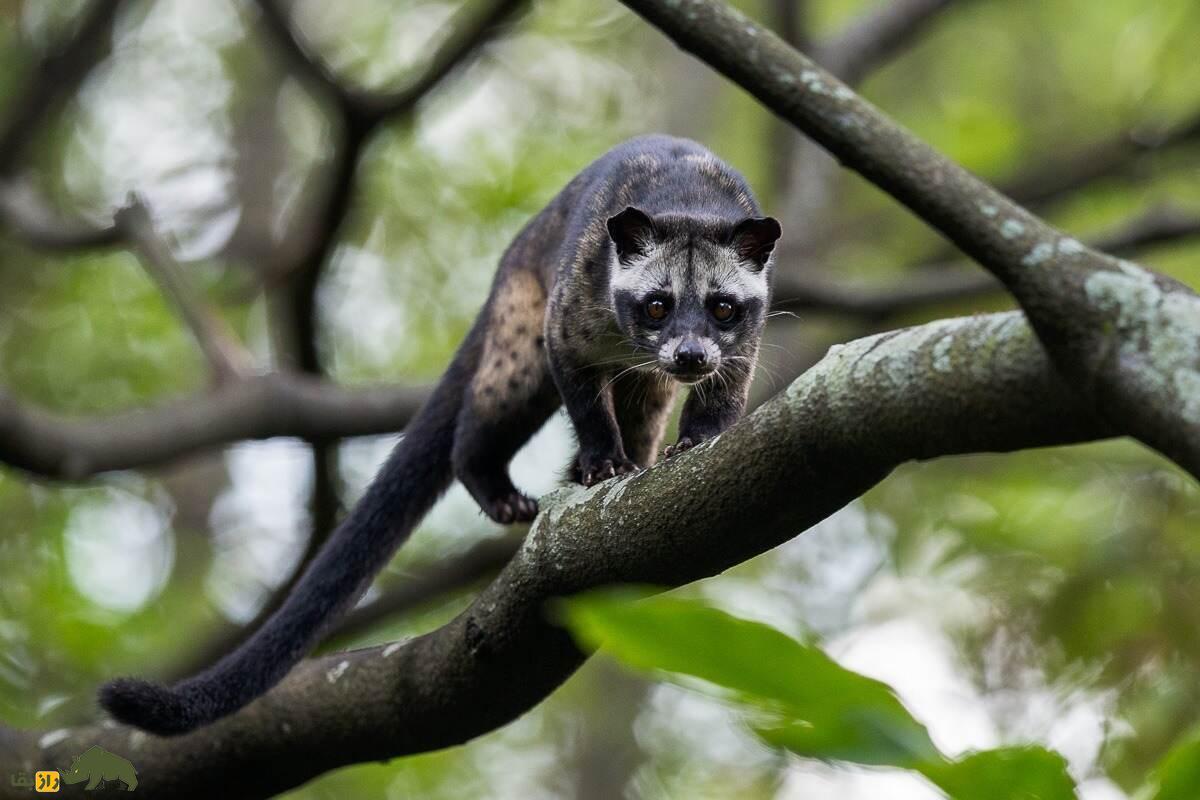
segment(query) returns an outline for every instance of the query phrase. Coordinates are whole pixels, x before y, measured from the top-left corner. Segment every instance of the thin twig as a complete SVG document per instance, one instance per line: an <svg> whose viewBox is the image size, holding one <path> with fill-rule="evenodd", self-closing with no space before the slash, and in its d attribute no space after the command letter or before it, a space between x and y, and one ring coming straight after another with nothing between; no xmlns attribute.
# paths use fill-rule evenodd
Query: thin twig
<svg viewBox="0 0 1200 800"><path fill-rule="evenodd" d="M126 206L118 211L114 218L116 226L139 251L144 269L158 284L164 295L174 304L182 319L191 331L210 365L214 380L219 384L245 377L252 369L253 357L240 343L231 328L203 299L197 288L191 283L171 251L171 247L157 234L148 208L139 196L131 195Z"/></svg>

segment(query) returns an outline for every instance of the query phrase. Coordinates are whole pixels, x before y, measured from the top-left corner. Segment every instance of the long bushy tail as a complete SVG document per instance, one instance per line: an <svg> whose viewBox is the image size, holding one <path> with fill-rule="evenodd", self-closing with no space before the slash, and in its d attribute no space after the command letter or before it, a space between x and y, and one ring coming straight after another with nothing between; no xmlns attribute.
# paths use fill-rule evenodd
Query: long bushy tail
<svg viewBox="0 0 1200 800"><path fill-rule="evenodd" d="M100 689L100 703L118 720L160 735L181 734L235 712L274 686L318 643L334 621L354 603L452 481L451 453L456 421L469 375L470 345L463 348L427 402L407 427L406 433L355 508L322 547L281 607L244 643L208 669L169 687L131 678L116 679Z"/></svg>

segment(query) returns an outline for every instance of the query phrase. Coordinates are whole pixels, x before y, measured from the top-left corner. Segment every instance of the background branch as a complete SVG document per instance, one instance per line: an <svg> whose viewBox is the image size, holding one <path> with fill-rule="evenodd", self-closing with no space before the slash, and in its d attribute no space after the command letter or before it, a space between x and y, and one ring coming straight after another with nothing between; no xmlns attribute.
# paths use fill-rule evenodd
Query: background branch
<svg viewBox="0 0 1200 800"><path fill-rule="evenodd" d="M20 162L26 145L61 99L73 95L105 51L111 37L113 23L122 4L121 0L92 0L83 13L72 36L44 55L33 68L31 78L10 104L7 117L0 129L0 176L9 177Z"/></svg>
<svg viewBox="0 0 1200 800"><path fill-rule="evenodd" d="M278 0L263 0L260 4L267 29L293 65L298 65L302 74L334 97L342 136L329 172L327 193L314 227L322 233L291 270L281 297L273 305L283 316L278 322L287 330L284 338L295 367L306 374L321 374L318 293L322 273L340 242L340 235L353 208L357 163L374 133L382 125L394 123L411 114L419 102L501 30L510 19L527 4L522 0L489 0L481 13L473 7L456 15L449 24L450 31L417 78L399 91L371 93L346 87L302 41ZM337 487L337 442L315 437L309 440L314 466L314 486L311 504L312 530L305 557L313 556L327 533L333 529L340 509Z"/></svg>
<svg viewBox="0 0 1200 800"><path fill-rule="evenodd" d="M183 321L192 332L212 371L215 383L224 383L244 377L252 369L253 357L241 344L230 327L204 300L173 255L170 246L156 233L150 212L140 196L132 194L128 203L115 217L115 225L139 252L145 269L159 286L163 293L176 307Z"/></svg>
<svg viewBox="0 0 1200 800"><path fill-rule="evenodd" d="M848 84L856 85L872 71L888 61L910 43L916 34L924 32L938 14L955 4L955 0L892 0L865 13L848 25L829 41L819 46L815 52L816 60Z"/></svg>
<svg viewBox="0 0 1200 800"><path fill-rule="evenodd" d="M954 4L954 0L890 0L881 6L872 8L851 21L839 32L822 41L811 43L817 60L853 87L900 54L931 26L941 13ZM802 253L819 250L827 237L831 210L837 205L835 195L838 171L836 161L807 138L801 136L784 120L778 120L787 130L774 133L785 190L777 200L778 212L785 222L789 245ZM803 50L809 39L803 25L804 6L781 0L781 6L798 5L784 13L776 10L777 26L781 38L795 49Z"/></svg>
<svg viewBox="0 0 1200 800"><path fill-rule="evenodd" d="M161 407L81 420L26 406L0 389L0 460L37 476L65 480L79 480L107 471L151 467L191 453L245 439L262 439L281 436L330 438L387 433L402 430L426 396L426 389L398 386L347 390L312 377L283 373L274 373L243 379Z"/></svg>
<svg viewBox="0 0 1200 800"><path fill-rule="evenodd" d="M1019 202L1035 207L1044 206L1082 189L1100 179L1129 172L1144 155L1200 140L1200 110L1192 116L1172 125L1143 123L1108 138L1065 152L1056 153L1022 169L1013 177L999 183L1000 191Z"/></svg>
<svg viewBox="0 0 1200 800"><path fill-rule="evenodd" d="M14 231L35 245L59 248L112 244L116 235L112 228L94 230L85 225L67 221L51 211L45 201L28 182L16 180L16 173L24 160L27 144L41 129L46 118L58 108L64 98L74 95L83 81L106 52L112 36L114 22L122 6L122 0L91 0L77 23L73 34L46 53L32 69L30 78L9 104L7 116L0 128L0 214Z"/></svg>
<svg viewBox="0 0 1200 800"><path fill-rule="evenodd" d="M328 649L348 640L366 633L382 622L438 601L453 593L472 588L484 580L493 578L519 549L524 535L483 538L458 556L451 556L404 576L393 583L382 586L377 596L348 613L326 637L324 647ZM290 592L290 586L298 576L294 576L279 589L250 622L243 625L228 623L219 627L202 646L169 667L168 675L187 676L209 666L222 656L236 648L245 638L259 628Z"/></svg>
<svg viewBox="0 0 1200 800"><path fill-rule="evenodd" d="M158 407L84 419L72 418L24 405L10 396L0 409L0 460L38 476L75 481L106 471L152 467L240 440L319 435L327 438L392 433L402 429L425 396L425 388L398 386L346 389L315 378L278 373L248 378L213 391ZM1000 291L1002 287L989 273L960 271L958 263L930 268L894 286L870 289L809 278L797 278L793 271L781 271L776 286L777 308L793 311L830 312L874 322L930 306L976 298ZM1093 240L1093 247L1122 254L1145 247L1200 235L1200 217L1178 209L1158 207Z"/></svg>
<svg viewBox="0 0 1200 800"><path fill-rule="evenodd" d="M1003 286L992 274L976 271L962 272L963 262L953 261L945 263L932 263L913 268L916 273L893 286L880 288L858 288L811 277L799 277L795 269L781 271L776 283L776 308L792 311L820 311L878 322L892 316L931 306L977 298L1002 292ZM1119 255L1130 255L1145 248L1200 236L1200 215L1173 208L1161 207L1147 212L1091 240L1091 246L1097 250Z"/></svg>
<svg viewBox="0 0 1200 800"><path fill-rule="evenodd" d="M113 245L121 242L121 233L115 225L98 227L67 219L48 206L45 200L27 180L0 181L0 216L5 220L11 231L27 244L48 251L59 251L92 248Z"/></svg>
<svg viewBox="0 0 1200 800"><path fill-rule="evenodd" d="M384 620L416 609L450 593L468 588L497 574L519 550L524 537L508 535L500 538L485 538L460 555L427 567L418 573L405 576L391 585L384 586L379 596L348 613L326 638L326 642L336 647L337 643L365 633Z"/></svg>

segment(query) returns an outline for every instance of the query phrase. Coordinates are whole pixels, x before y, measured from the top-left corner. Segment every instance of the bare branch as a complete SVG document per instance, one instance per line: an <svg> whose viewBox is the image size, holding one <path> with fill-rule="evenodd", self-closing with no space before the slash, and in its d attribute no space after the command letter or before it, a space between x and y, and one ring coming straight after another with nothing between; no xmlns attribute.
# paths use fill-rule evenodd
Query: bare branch
<svg viewBox="0 0 1200 800"><path fill-rule="evenodd" d="M342 653L303 662L273 691L238 713L189 735L163 739L109 723L55 732L0 730L0 774L61 762L95 744L132 759L139 772L139 798L263 797L283 791L335 767L453 746L507 723L551 693L585 658L564 631L551 623L552 599L616 581L673 586L712 575L786 541L858 497L901 462L954 453L1044 446L1112 435L1052 365L1021 314L1011 313L940 322L857 341L836 349L792 386L719 437L670 462L586 490L576 486L550 495L519 553L466 611L442 628L408 642ZM14 789L0 785L0 798L17 796Z"/></svg>
<svg viewBox="0 0 1200 800"><path fill-rule="evenodd" d="M405 426L427 394L424 388L392 387L345 389L308 376L276 373L243 379L161 407L80 420L24 405L0 389L0 461L41 477L64 480L80 480L103 472L151 467L191 453L246 439L264 439L281 436L330 438L398 432Z"/></svg>
<svg viewBox="0 0 1200 800"><path fill-rule="evenodd" d="M264 22L290 63L302 74L332 96L350 127L360 129L372 128L388 118L407 113L426 95L515 17L527 4L526 0L489 0L481 12L470 4L449 23L450 33L429 59L423 71L404 88L391 92L368 91L348 86L303 40L292 24L283 0L258 0Z"/></svg>
<svg viewBox="0 0 1200 800"><path fill-rule="evenodd" d="M376 599L353 610L332 631L327 640L335 643L363 633L386 619L414 610L454 591L464 589L496 574L507 564L520 548L523 538L519 536L483 539L461 555L427 568L418 574L410 575L385 588Z"/></svg>
<svg viewBox="0 0 1200 800"><path fill-rule="evenodd" d="M265 28L276 44L278 50L289 66L303 78L313 84L332 98L343 116L348 118L357 115L367 104L364 93L347 85L332 71L321 57L312 50L292 24L290 18L289 3L279 0L259 0L258 5Z"/></svg>
<svg viewBox="0 0 1200 800"><path fill-rule="evenodd" d="M249 379L156 409L140 410L94 419L74 419L27 407L0 392L0 460L32 473L55 479L77 480L107 471L151 467L207 449L246 439L263 439L279 436L319 436L332 438L393 432L402 429L427 392L403 387L348 390L305 376L274 374ZM955 273L910 278L892 288L870 290L781 276L776 291L778 307L793 310L820 310L877 320L918 308L980 296L1001 289L987 273ZM1200 233L1200 218L1172 209L1156 209L1095 240L1096 247L1119 253Z"/></svg>
<svg viewBox="0 0 1200 800"><path fill-rule="evenodd" d="M797 278L781 277L776 288L778 299L774 304L777 309L796 312L815 311L861 318L870 321L881 321L892 316L931 306L971 299L1002 292L1005 287L993 276L982 271L941 273L933 271L902 280L895 285L882 288L853 287L809 277Z"/></svg>
<svg viewBox="0 0 1200 800"><path fill-rule="evenodd" d="M998 184L1002 192L1017 201L1035 207L1044 206L1079 190L1100 179L1129 172L1144 155L1200 140L1200 111L1191 117L1172 125L1144 123L1109 138L1063 153L1057 153L1023 169L1015 176Z"/></svg>
<svg viewBox="0 0 1200 800"><path fill-rule="evenodd" d="M782 271L776 286L777 308L792 311L817 311L858 317L871 321L880 321L891 316L935 305L961 301L1003 292L1004 286L991 274L976 271L964 272L962 261L922 265L913 271L920 270L892 286L881 288L861 288L805 277L796 277L798 270ZM1200 215L1164 207L1151 210L1092 240L1090 245L1097 250L1119 255L1129 255L1147 247L1200 236Z"/></svg>
<svg viewBox="0 0 1200 800"><path fill-rule="evenodd" d="M434 52L422 73L402 89L374 97L371 103L372 112L369 117L376 122L410 112L415 105L455 71L466 63L488 42L504 31L511 22L528 7L528 0L487 0L482 11L470 6L450 21L451 32Z"/></svg>
<svg viewBox="0 0 1200 800"><path fill-rule="evenodd" d="M8 178L21 161L25 145L36 133L43 121L63 97L73 94L103 53L111 38L112 26L121 5L121 0L91 0L72 36L44 56L34 68L32 78L9 105L8 117L0 129L0 177Z"/></svg>
<svg viewBox="0 0 1200 800"><path fill-rule="evenodd" d="M253 365L253 357L241 344L230 327L203 299L171 252L171 248L155 231L150 211L139 196L131 195L127 205L115 214L115 226L139 251L145 270L158 284L163 293L176 307L181 317L192 333L210 365L215 383L226 383L249 375Z"/></svg>
<svg viewBox="0 0 1200 800"><path fill-rule="evenodd" d="M351 210L355 172L361 151L377 126L410 113L421 99L503 28L504 24L526 6L525 0L491 0L483 13L461 14L451 24L452 32L431 57L422 74L404 89L390 94L376 94L356 100L354 107L343 106L344 140L330 169L330 183L323 211L314 223L324 234L314 245L296 268L288 289L293 345L297 352L297 366L306 373L319 371L316 295L322 269L338 245L338 235ZM280 15L278 0L263 0L268 19L275 19L270 27L291 52L308 59ZM325 68L310 66L308 72Z"/></svg>
<svg viewBox="0 0 1200 800"><path fill-rule="evenodd" d="M49 208L44 199L27 181L0 182L0 216L24 242L38 248L51 251L80 249L109 246L120 242L121 236L115 225L100 228L65 219Z"/></svg>
<svg viewBox="0 0 1200 800"><path fill-rule="evenodd" d="M1168 206L1160 206L1151 209L1106 233L1098 236L1089 242L1090 246L1097 250L1121 256L1129 255L1150 247L1193 238L1200 234L1200 214Z"/></svg>
<svg viewBox="0 0 1200 800"><path fill-rule="evenodd" d="M33 245L56 249L99 246L115 243L116 235L113 229L95 229L60 219L28 183L14 180L29 140L37 134L48 115L59 106L63 98L72 95L106 51L122 0L92 0L77 22L74 33L44 56L33 68L31 78L8 105L8 114L0 128L0 214L15 232Z"/></svg>
<svg viewBox="0 0 1200 800"><path fill-rule="evenodd" d="M337 643L365 633L382 622L428 605L454 592L468 589L485 579L493 578L519 549L523 537L519 536L482 539L462 554L445 559L404 577L393 585L386 585L375 599L355 609L342 619L326 638L326 643ZM243 625L225 624L211 634L208 641L181 661L170 666L170 675L191 675L237 647L246 636L258 629L263 621L276 609L279 601L288 594L292 581L288 581L250 622ZM302 572L306 559L302 559L295 572Z"/></svg>
<svg viewBox="0 0 1200 800"><path fill-rule="evenodd" d="M807 185L803 176L792 174L800 172L797 155L802 152L806 157L813 154L804 151L812 146L786 121L772 117L767 132L767 146L775 168L768 171L767 178L770 183L764 188L765 194L782 209L798 191L805 189ZM807 0L772 0L768 7L771 12L772 22L781 37L793 46L802 49L807 46L809 39L808 20L809 10ZM794 218L786 214L785 219Z"/></svg>

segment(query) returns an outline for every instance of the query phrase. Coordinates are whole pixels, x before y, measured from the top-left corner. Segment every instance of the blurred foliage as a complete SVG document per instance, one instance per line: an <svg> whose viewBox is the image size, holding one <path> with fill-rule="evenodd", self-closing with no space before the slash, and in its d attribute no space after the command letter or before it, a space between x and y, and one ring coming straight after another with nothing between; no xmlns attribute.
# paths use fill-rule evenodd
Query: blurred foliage
<svg viewBox="0 0 1200 800"><path fill-rule="evenodd" d="M701 653L732 664L709 680L760 697L783 693L798 720L817 713L817 684L791 680L747 687L774 648L885 709L887 725L927 739L972 774L1058 775L1061 763L1034 744L1062 753L1083 800L1195 797L1200 666L1200 500L1194 481L1136 445L1121 441L1009 455L965 457L903 467L869 495L792 543L681 594L770 625L790 638L739 622L755 636L738 651L696 619L661 624L659 647L676 637L696 644L671 671L699 674ZM665 130L703 140L759 185L776 185L771 117L743 92L683 56L614 2L539 0L513 34L423 102L412 120L380 131L358 168L353 211L321 287L322 349L333 377L344 382L428 380L440 373L483 299L498 255L523 223L596 154L634 133ZM144 193L198 285L268 367L279 358L269 330L274 312L257 287L275 287L313 231L339 129L326 99L284 73L261 37L251 3L133 0L118 22L113 50L22 154L29 178L68 216L102 223L132 188ZM247 443L142 475L116 474L71 487L0 470L0 719L47 729L91 717L94 686L116 673L167 674L223 623L245 621L292 569L307 536L308 458L298 442ZM1175 123L1200 113L1200 7L1192 1L977 0L955 4L912 48L866 81L864 94L926 139L983 176L1002 180L1135 128ZM928 781L894 769L824 766L770 749L743 728L729 698L632 680L598 661L521 720L460 749L336 771L288 797L836 798L938 797ZM0 385L24 402L83 415L154 404L204 387L203 360L135 257L125 251L42 253L0 232ZM298 1L295 12L307 38L345 79L380 88L408 82L458 2ZM853 175L844 175L814 251L789 256L825 279L890 284L944 245L910 215ZM1043 209L1050 220L1082 236L1103 231L1159 203L1200 211L1200 145L1161 150ZM0 119L46 48L76 21L80 1L0 0ZM461 491L452 491L380 582L387 585L494 532ZM866 327L815 315L775 321L763 379L787 380L788 365ZM525 453L517 482L548 488L569 448L561 420ZM355 638L357 644L419 633L445 621L469 600L466 592ZM387 437L343 446L342 479L352 501L392 442ZM1200 285L1198 249L1192 241L1152 250L1142 260L1194 286ZM878 1L810 0L815 32L832 34ZM1008 306L1003 298L922 310L899 323ZM811 755L821 742L790 727L780 742ZM770 23L774 3L740 0L743 10ZM873 739L873 762L901 760Z"/></svg>
<svg viewBox="0 0 1200 800"><path fill-rule="evenodd" d="M698 601L656 597L631 602L627 592L598 592L564 601L563 618L583 647L601 648L627 665L674 679L699 678L717 698L732 704L746 716L752 729L767 743L805 758L912 769L922 774L956 800L1072 800L1077 796L1062 757L1037 747L1007 748L973 753L951 761L937 750L924 726L912 717L888 686L843 668L818 648L797 641L764 624L735 617Z"/></svg>

